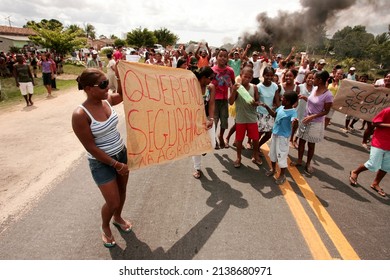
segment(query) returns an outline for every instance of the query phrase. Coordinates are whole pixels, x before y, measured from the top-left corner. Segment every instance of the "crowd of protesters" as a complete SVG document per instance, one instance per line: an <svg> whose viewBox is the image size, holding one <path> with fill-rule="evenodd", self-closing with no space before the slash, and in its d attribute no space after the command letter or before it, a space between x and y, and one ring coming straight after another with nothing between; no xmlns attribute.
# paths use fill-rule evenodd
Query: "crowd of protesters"
<svg viewBox="0 0 390 280"><path fill-rule="evenodd" d="M256 149L251 162L261 165L263 161L257 156L262 154L261 146L270 139L272 168L265 175L276 176L276 162L282 170L275 179L276 184L282 184L286 181L285 172L289 147L298 149L298 160L290 163L293 167L303 166L303 158L306 142L308 146L307 159L303 170L311 176L315 171L311 164L315 151L315 145L323 141L326 127L331 125L331 119L334 112L331 108L342 79L348 79L367 83L368 75L364 73L358 75L355 66L350 66L345 72L341 65L334 65L330 73L325 70L327 63L324 59L314 60L305 53L297 53L294 46L286 57L281 54L273 53L272 47L267 51L263 45L249 55L250 46L228 50L222 48L211 50L207 43L200 43L194 51L187 51L183 45L176 49L167 49L163 54L150 49L145 52L145 63L162 66L182 68L194 71L203 67L211 67L214 73L214 79L210 82L215 88L215 107L213 119L215 123L215 130L219 125L219 132L215 140L215 149L230 148L229 139L233 133L237 134L233 145L237 147L237 158L234 162L234 167L239 168L241 164L241 154L243 135L247 134L248 140L247 149ZM371 186L380 196L387 196L379 185L380 181L390 169L390 151L383 150L383 143L379 144L373 141L370 160L356 171L351 171L350 184L357 185L357 176L360 170L367 169L380 172ZM380 123L363 122L363 126L367 124L361 145L370 151L370 140L376 128L388 130L389 120L381 116ZM345 127L340 130L349 134L355 130L354 125L360 119L347 115L345 121ZM228 129L229 103L237 112L229 114L236 119L225 139L224 132ZM257 111L257 128L255 134L252 127L253 119L248 123L249 118L241 116ZM376 86L390 87L390 74L386 74L384 78L374 82ZM252 97L253 102L247 105L238 92L239 90ZM197 180L201 174L198 169L194 176ZM382 159L373 161L379 153Z"/></svg>
<svg viewBox="0 0 390 280"><path fill-rule="evenodd" d="M207 43L200 43L191 49L181 45L177 48L167 47L163 53L148 47L127 52L121 45L107 54L108 63L104 65L97 51L91 48L87 51L81 50L72 53L72 59L83 61L87 68L96 68L105 70L111 91L115 92L118 86L115 75L115 66L118 60L128 60L129 56L144 58L144 63L154 65L186 69L194 71L210 66L214 74L211 83L215 88L214 102L215 106L213 119L216 131L219 124L219 133L215 139L215 149L230 148L229 138L236 132L236 137L233 145L242 149L243 134L247 133L248 138L247 149L257 149L253 154L253 163L261 165L262 145L271 139L273 168L266 173L272 177L275 173L275 164L278 163L283 171L275 181L282 185L286 179L284 173L289 147L298 149L298 159L290 164L294 166L302 166L306 142L308 144L307 159L303 170L310 175L315 172L310 163L315 153L315 145L323 141L325 128L331 124L331 119L334 112L331 107L342 79L348 79L367 83L368 74L359 74L353 65L346 69L339 65L334 65L329 74L324 68L328 65L324 59L315 60L302 52L298 53L293 46L287 56L274 52L273 46L267 50L263 45L254 49L249 44L243 48L233 48L229 50L222 48L211 49ZM55 78L62 73L63 57L55 53L31 53L20 55L0 53L0 75L6 77L15 76L17 86L21 86L18 79L34 83L33 79L41 72L47 92L47 96L51 97L51 90L56 88ZM364 121L361 130L365 129L362 141L363 147L370 151L370 140L378 124ZM355 130L354 125L360 119L347 115L342 132L349 133ZM257 116L256 133L253 132L253 117L250 124L243 122L242 111L253 113ZM240 99L239 89L253 98L253 110L245 106L245 100ZM375 86L390 87L390 75L386 74L383 79L375 80ZM20 91L25 98L28 107L32 105L30 86ZM231 117L236 118L236 104L238 104L238 118L229 130L228 124L229 112ZM351 172L350 183L356 185L358 171ZM376 181L374 189L384 197L385 193ZM233 166L238 168L242 164L239 152ZM26 69L21 65L27 65L32 74L23 70L18 74L17 69ZM380 164L376 163L380 170L386 172L389 164L385 163L382 170ZM196 178L200 178L200 173L196 171ZM295 94L299 101L292 103L295 99ZM228 129L228 136L223 135ZM376 170L370 166L369 170ZM31 80L26 78L31 75ZM297 113L292 114L291 110Z"/></svg>

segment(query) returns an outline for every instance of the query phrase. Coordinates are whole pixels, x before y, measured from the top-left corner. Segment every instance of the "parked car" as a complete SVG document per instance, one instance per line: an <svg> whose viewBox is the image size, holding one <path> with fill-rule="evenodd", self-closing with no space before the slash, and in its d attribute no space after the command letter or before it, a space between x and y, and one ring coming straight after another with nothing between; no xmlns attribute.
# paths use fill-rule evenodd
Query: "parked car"
<svg viewBox="0 0 390 280"><path fill-rule="evenodd" d="M158 52L162 54L165 52L165 48L160 44L154 44L154 48L155 52Z"/></svg>
<svg viewBox="0 0 390 280"><path fill-rule="evenodd" d="M125 47L127 48L123 48L123 53L124 51L126 55L130 55L132 53L130 52L137 51L135 49L130 47Z"/></svg>

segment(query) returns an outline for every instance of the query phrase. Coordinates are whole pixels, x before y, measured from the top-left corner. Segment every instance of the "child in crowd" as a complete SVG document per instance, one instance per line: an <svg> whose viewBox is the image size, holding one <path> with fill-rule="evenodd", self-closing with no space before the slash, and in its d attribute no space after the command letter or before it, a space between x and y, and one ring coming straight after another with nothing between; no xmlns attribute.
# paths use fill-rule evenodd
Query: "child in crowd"
<svg viewBox="0 0 390 280"><path fill-rule="evenodd" d="M241 79L241 83L236 83L233 87L232 93L229 98L229 104L231 105L236 104L236 138L237 158L233 166L237 168L241 166L241 161L242 143L246 133L252 141L254 147L253 151L252 162L258 164L262 164L258 154L258 145L259 135L257 129L257 120L256 107L258 103L259 97L258 91L256 86L250 83L253 78L253 68L247 66L243 68L240 75ZM250 95L253 99L249 104L242 94Z"/></svg>
<svg viewBox="0 0 390 280"><path fill-rule="evenodd" d="M279 89L278 85L272 81L275 73L273 67L267 66L264 70L263 75L264 81L257 85L259 94L260 101L266 105L271 108L278 108L280 104L280 100ZM272 128L274 124L274 118L268 113L266 109L261 106L257 107L258 118L258 122L259 140L260 138L259 147L259 152L261 153L260 149L262 145L268 141L271 137L272 133Z"/></svg>
<svg viewBox="0 0 390 280"><path fill-rule="evenodd" d="M286 180L285 171L287 167L287 161L289 149L289 138L291 134L292 122L297 116L297 113L293 106L298 100L298 94L293 91L287 91L282 97L282 105L274 111L265 103L261 103L258 105L265 107L268 112L271 116L275 118L275 122L272 131L272 137L269 156L272 164L272 166L270 170L266 172L266 176L273 176L276 172L276 162L278 162L280 168L280 172L279 176L275 181L278 185L283 184Z"/></svg>
<svg viewBox="0 0 390 280"><path fill-rule="evenodd" d="M215 87L215 109L214 114L215 124L217 128L219 121L221 122L220 127L220 131L218 136L219 144L216 145L216 149L225 148L224 137L224 133L228 126L228 100L229 92L232 86L235 82L235 77L233 69L227 65L228 57L228 52L225 48L221 48L216 55L217 59L217 64L211 68L215 74L215 79L213 79L212 83Z"/></svg>
<svg viewBox="0 0 390 280"><path fill-rule="evenodd" d="M236 113L235 102L233 105L229 105L229 110L228 108L229 114L229 116L233 118L234 120L234 125L230 128L227 136L225 139L225 147L228 148L229 146L230 137L235 133L236 129L236 122L235 124ZM242 68L241 70L246 67L249 67L253 69L254 72L255 70L251 61L247 61L242 64ZM242 80L241 75L237 75L235 79L235 83L237 83L241 84ZM250 138L248 138L247 148L250 149L254 148L253 147ZM235 146L235 143L232 145Z"/></svg>

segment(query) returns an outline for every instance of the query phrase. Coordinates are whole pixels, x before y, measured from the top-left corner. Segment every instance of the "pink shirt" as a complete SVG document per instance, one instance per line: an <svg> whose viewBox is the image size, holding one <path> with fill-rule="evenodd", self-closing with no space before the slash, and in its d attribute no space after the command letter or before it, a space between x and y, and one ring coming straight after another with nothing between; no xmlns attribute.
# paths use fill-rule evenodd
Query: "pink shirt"
<svg viewBox="0 0 390 280"><path fill-rule="evenodd" d="M114 52L113 56L116 62L117 61L122 59L122 51L121 53L118 49L116 52Z"/></svg>

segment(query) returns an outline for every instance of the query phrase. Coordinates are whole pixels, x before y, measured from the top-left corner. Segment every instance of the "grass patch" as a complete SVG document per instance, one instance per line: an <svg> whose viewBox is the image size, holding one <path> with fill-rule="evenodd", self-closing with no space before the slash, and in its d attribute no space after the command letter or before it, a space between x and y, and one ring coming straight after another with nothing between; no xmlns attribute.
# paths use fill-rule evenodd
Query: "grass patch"
<svg viewBox="0 0 390 280"><path fill-rule="evenodd" d="M0 104L0 108L8 107L21 102L25 102L23 97L20 92L19 88L16 87L16 83L14 77L6 78L0 77L0 86L1 93ZM77 83L74 78L64 79L60 76L73 75L80 75L85 68L84 66L80 65L65 64L63 68L65 73L56 78L56 84L58 89L63 90L73 87L77 87ZM34 96L46 95L47 91L43 85L43 81L41 77L39 78L34 78L35 85L34 88Z"/></svg>
<svg viewBox="0 0 390 280"><path fill-rule="evenodd" d="M67 74L79 75L83 72L82 71L86 69L85 66L81 65L71 64L66 63L63 67L64 73Z"/></svg>
<svg viewBox="0 0 390 280"><path fill-rule="evenodd" d="M2 91L2 99L0 103L0 109L6 107L21 103L25 103L25 101L19 90L16 86L14 78L8 78L6 79L1 79ZM35 82L33 100L34 102L34 96L46 95L47 91L43 84L42 78L35 78L34 81ZM56 79L57 88L63 90L77 86L77 82L74 79L70 80L62 80ZM54 94L57 91L53 91Z"/></svg>

